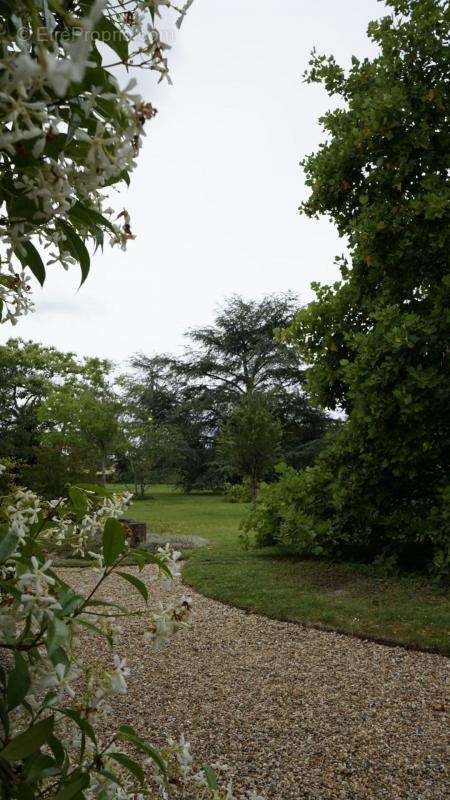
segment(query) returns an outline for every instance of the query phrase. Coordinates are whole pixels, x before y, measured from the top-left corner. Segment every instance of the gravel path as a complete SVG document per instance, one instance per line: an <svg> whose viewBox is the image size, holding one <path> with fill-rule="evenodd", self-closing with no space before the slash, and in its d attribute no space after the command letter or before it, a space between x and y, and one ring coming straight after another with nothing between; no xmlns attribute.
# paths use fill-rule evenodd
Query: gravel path
<svg viewBox="0 0 450 800"><path fill-rule="evenodd" d="M118 651L132 668L128 695L114 704L114 713L159 745L162 728L178 737L185 730L196 754L211 763L217 760L228 763L236 788L256 788L269 800L444 800L445 793L445 720L444 693L447 662L442 656L390 648L337 634L308 629L232 609L190 591L196 614L191 628L177 635L166 650L151 652L139 633L143 621L128 620ZM132 604L131 586L114 577L103 596ZM59 572L74 588L92 586L93 575L90 570L66 569ZM90 660L106 659L95 637L86 649ZM180 595L187 591L180 585L171 590L158 589L158 597L167 603L173 594ZM152 569L148 567L143 574L148 578Z"/></svg>

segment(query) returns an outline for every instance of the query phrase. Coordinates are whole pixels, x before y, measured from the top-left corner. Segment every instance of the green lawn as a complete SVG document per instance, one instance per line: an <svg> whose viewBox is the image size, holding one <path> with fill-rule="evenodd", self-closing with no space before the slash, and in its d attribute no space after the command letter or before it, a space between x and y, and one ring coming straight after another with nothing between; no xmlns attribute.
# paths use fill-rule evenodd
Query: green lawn
<svg viewBox="0 0 450 800"><path fill-rule="evenodd" d="M209 539L209 546L192 553L184 568L184 580L204 594L234 605L280 619L296 621L389 642L450 653L448 635L450 608L448 596L417 577L383 578L366 566L302 560L284 555L275 549L244 551L239 538L239 524L246 511L245 505L227 503L222 496L203 494L186 495L168 486L157 486L150 489L148 499L135 501L129 515L146 521L150 532L161 533L194 534Z"/></svg>

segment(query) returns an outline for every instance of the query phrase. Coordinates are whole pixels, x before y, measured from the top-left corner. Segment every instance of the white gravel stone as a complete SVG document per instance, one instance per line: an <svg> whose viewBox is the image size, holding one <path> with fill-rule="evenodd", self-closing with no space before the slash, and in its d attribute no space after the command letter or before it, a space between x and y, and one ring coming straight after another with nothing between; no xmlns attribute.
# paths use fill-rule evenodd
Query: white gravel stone
<svg viewBox="0 0 450 800"><path fill-rule="evenodd" d="M177 635L166 649L154 653L141 636L142 622L135 618L127 619L118 651L130 665L129 693L114 702L114 716L123 723L133 724L140 733L159 746L164 743L164 731L176 736L185 731L201 761L227 763L237 790L255 788L269 800L443 800L447 797L445 785L445 683L447 660L442 656L393 648L340 635L273 620L228 607L188 590L194 600L195 620L189 629ZM103 596L137 607L140 600L130 594L130 585L116 577L109 581ZM89 569L62 569L58 572L75 588L90 587L95 577ZM85 650L88 661L109 661L108 653L96 637L87 637ZM180 584L169 590L157 588L157 598L169 603L172 595L181 596L187 589ZM147 567L141 577L149 578L153 568Z"/></svg>

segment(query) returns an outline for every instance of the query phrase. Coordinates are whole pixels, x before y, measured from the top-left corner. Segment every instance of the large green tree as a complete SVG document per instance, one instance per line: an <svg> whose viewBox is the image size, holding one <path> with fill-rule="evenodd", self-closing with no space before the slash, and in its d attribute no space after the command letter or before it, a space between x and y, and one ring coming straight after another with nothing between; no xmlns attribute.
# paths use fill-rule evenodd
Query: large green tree
<svg viewBox="0 0 450 800"><path fill-rule="evenodd" d="M152 483L172 479L183 445L181 434L170 422L175 400L172 393L157 377L158 370L157 359L153 359L154 365L150 375L147 372L147 381L142 382L137 376L122 376L118 382L120 389L120 420L122 439L118 460L121 476L125 481L131 480L134 485L135 494L145 497L145 488ZM150 358L147 365L150 370Z"/></svg>
<svg viewBox="0 0 450 800"><path fill-rule="evenodd" d="M233 478L233 469L222 448L216 446L219 432L238 404L257 396L267 398L271 411L281 423L281 453L288 463L300 467L311 460L313 452L304 446L314 440L318 443L331 423L325 414L312 406L302 388L304 380L304 366L294 346L279 340L278 332L290 323L298 306L295 296L288 294L266 296L259 301L248 301L238 296L229 297L211 325L186 332L189 343L182 358L135 356L132 362L142 386L141 401L152 415L173 425L180 431L183 444L179 449L178 468L181 481L185 488L220 486L226 478Z"/></svg>
<svg viewBox="0 0 450 800"><path fill-rule="evenodd" d="M38 451L39 463L44 462L46 472L49 464L53 459L58 472L58 478L63 484L74 480L99 478L106 485L108 475L114 471L113 456L121 441L118 419L119 413L119 401L111 384L112 363L96 358L89 358L84 361L79 380L70 379L60 386L55 386L47 398L40 406L38 414L41 425L40 447Z"/></svg>
<svg viewBox="0 0 450 800"><path fill-rule="evenodd" d="M55 385L80 372L80 366L73 353L63 353L54 348L18 338L9 340L0 347L0 456L7 456L22 462L28 462L34 459L33 448L39 443L39 422L37 412L40 405L50 393Z"/></svg>
<svg viewBox="0 0 450 800"><path fill-rule="evenodd" d="M173 359L163 356L148 357L141 354L132 358L133 373L121 380L125 395L129 418L144 427L150 420L154 430L170 431L171 446L167 448L166 458L161 448L157 469L163 474L168 471L188 491L198 488L216 488L223 483L223 468L214 458L214 442L218 427L215 405L205 393L200 394L192 384L174 366ZM123 470L124 477L129 468Z"/></svg>
<svg viewBox="0 0 450 800"><path fill-rule="evenodd" d="M311 195L301 208L310 217L327 214L349 244L349 257L341 260L341 280L330 286L316 286L317 299L298 312L289 336L308 365L308 387L315 398L325 407L344 408L349 419L308 478L308 491L301 506L330 548L353 554L391 552L416 565L432 557L437 568L442 569L448 553L449 456L450 452L449 308L450 193L448 179L450 137L448 119L450 96L450 8L443 0L387 0L393 13L369 25L369 36L379 47L379 53L373 60L353 58L348 74L334 60L313 54L306 80L323 83L330 96L340 96L342 104L321 119L327 136L319 150L303 162Z"/></svg>
<svg viewBox="0 0 450 800"><path fill-rule="evenodd" d="M213 325L189 330L186 335L190 341L183 358L177 364L179 372L195 381L199 390L206 389L219 391L221 396L232 401L257 393L267 393L273 389L292 388L303 382L304 370L295 348L275 338L277 331L287 326L298 308L298 301L292 293L277 295L269 295L258 301L248 301L237 295L230 297L216 316Z"/></svg>
<svg viewBox="0 0 450 800"><path fill-rule="evenodd" d="M259 482L269 474L281 456L281 449L280 445L282 433L281 425L265 399L258 395L241 399L224 423L219 438L219 447L238 476L249 480L252 499L256 499Z"/></svg>

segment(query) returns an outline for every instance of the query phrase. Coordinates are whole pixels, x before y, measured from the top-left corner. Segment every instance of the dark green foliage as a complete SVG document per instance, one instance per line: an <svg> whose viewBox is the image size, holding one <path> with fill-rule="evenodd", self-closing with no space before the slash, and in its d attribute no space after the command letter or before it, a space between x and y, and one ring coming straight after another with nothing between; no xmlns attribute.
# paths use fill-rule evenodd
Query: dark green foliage
<svg viewBox="0 0 450 800"><path fill-rule="evenodd" d="M179 432L181 439L176 468L179 483L185 490L204 489L216 490L223 488L225 482L237 480L241 475L230 462L229 454L217 446L219 433L238 404L255 396L264 398L281 427L280 451L285 461L294 466L302 466L315 457L302 449L306 443L320 439L332 424L326 414L311 405L302 388L304 381L304 366L293 345L280 341L277 333L291 322L298 305L293 294L270 295L259 301L248 301L236 295L228 299L211 326L189 331L187 335L190 342L182 358L134 356L132 364L138 372L136 382L141 388L141 404L152 417L172 426Z"/></svg>
<svg viewBox="0 0 450 800"><path fill-rule="evenodd" d="M198 389L219 393L222 402L234 402L243 396L250 396L257 392L267 394L273 391L294 389L304 381L304 368L294 348L276 338L276 332L289 324L298 306L295 296L291 294L266 296L260 301L247 301L235 295L228 299L218 314L212 326L190 330L187 335L192 343L187 349L183 359L175 364L179 373L195 382Z"/></svg>
<svg viewBox="0 0 450 800"><path fill-rule="evenodd" d="M320 556L324 554L331 555L333 542L330 525L324 520L326 513L324 506L328 496L328 485L332 477L332 472L327 473L320 462L318 466L307 468L300 472L284 464L278 466L277 471L280 477L278 481L271 484L261 485L257 502L243 523L243 530L247 532L256 531L256 543L260 546L280 544L294 550L303 555Z"/></svg>
<svg viewBox="0 0 450 800"><path fill-rule="evenodd" d="M153 447L154 460L150 470L147 469L147 483L164 480L178 482L188 491L199 489L216 489L221 487L224 481L223 466L215 460L214 438L218 423L215 414L207 395L198 393L183 376L179 375L172 359L164 356L147 357L143 355L137 355L131 361L136 373L121 380L125 393L126 406L133 408L130 412L125 411L125 416L144 429L152 428L154 437L160 441L162 446ZM137 473L131 461L132 449L125 447L126 461L121 470L121 480L134 480ZM128 433L126 438L130 441Z"/></svg>
<svg viewBox="0 0 450 800"><path fill-rule="evenodd" d="M332 286L316 286L317 299L298 312L288 335L308 365L308 386L314 398L325 407L346 409L348 421L319 457L318 464L295 479L290 472L282 478L282 486L264 492L261 508L254 520L262 540L269 530L269 518L276 516L271 536L290 539L305 553L320 547L330 554L371 557L387 552L410 566L433 564L438 573L444 572L450 534L448 515L448 474L450 462L449 298L450 194L447 175L450 138L448 122L450 58L449 42L450 16L449 4L436 0L409 0L388 3L395 13L369 26L369 35L380 47L380 55L372 61L353 59L348 77L333 60L313 55L307 80L324 83L329 93L341 95L346 106L328 114L321 120L328 135L325 145L304 161L307 182L313 192L301 209L308 215L328 214L349 242L351 261L341 260L342 280Z"/></svg>
<svg viewBox="0 0 450 800"><path fill-rule="evenodd" d="M118 441L117 400L108 380L113 366L109 362L96 358L79 359L73 353L63 353L51 347L20 339L10 339L0 349L0 457L13 459L12 475L18 483L26 484L45 496L58 496L64 494L68 484L80 481L96 481L102 473L104 477L111 466L111 456Z"/></svg>
<svg viewBox="0 0 450 800"><path fill-rule="evenodd" d="M325 434L339 430L342 421L331 419L318 408L312 405L308 395L300 389L293 388L290 392L273 390L268 397L272 411L280 421L282 428L281 447L283 460L290 466L300 469L313 464L324 445L326 438Z"/></svg>
<svg viewBox="0 0 450 800"><path fill-rule="evenodd" d="M219 446L233 470L242 478L247 478L250 483L252 500L256 498L258 486L261 480L268 475L281 455L280 443L282 431L280 422L275 416L268 403L263 397L257 395L244 398L238 403L224 424L219 439Z"/></svg>
<svg viewBox="0 0 450 800"><path fill-rule="evenodd" d="M33 449L39 441L39 422L37 416L37 409L50 392L55 382L62 380L69 375L78 373L79 369L74 354L58 352L54 347L48 347L18 338L9 340L0 347L0 457L9 456L19 461L28 462L33 460Z"/></svg>
<svg viewBox="0 0 450 800"><path fill-rule="evenodd" d="M42 490L49 494L49 488L46 484L47 473L43 471L43 463L47 461L50 467L53 461L60 477L67 485L75 478L79 481L99 480L106 485L107 475L113 471L112 457L119 442L118 412L119 408L118 400L110 384L111 363L95 358L85 360L76 379L71 376L61 385L55 385L39 409L38 416L41 426L40 445L37 451L37 463L39 476L43 482Z"/></svg>
<svg viewBox="0 0 450 800"><path fill-rule="evenodd" d="M161 401L163 395L154 384L151 390L146 383L142 384L139 379L125 377L120 380L122 390L120 414L123 437L121 452L120 470L122 479L129 480L133 483L135 491L143 498L147 486L170 476L178 459L183 442L179 432L168 422L164 419L164 405Z"/></svg>

